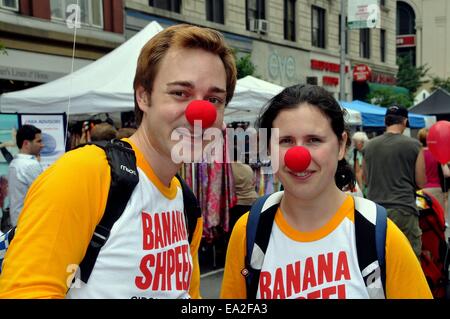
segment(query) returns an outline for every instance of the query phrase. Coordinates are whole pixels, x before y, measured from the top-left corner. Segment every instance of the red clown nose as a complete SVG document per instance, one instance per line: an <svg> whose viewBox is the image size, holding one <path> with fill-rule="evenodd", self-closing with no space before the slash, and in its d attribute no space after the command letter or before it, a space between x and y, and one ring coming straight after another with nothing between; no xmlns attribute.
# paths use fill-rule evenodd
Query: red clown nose
<svg viewBox="0 0 450 319"><path fill-rule="evenodd" d="M311 160L311 156L309 150L304 147L300 146L296 146L291 148L286 152L284 159L286 166L291 170L295 172L301 172L307 169L310 164Z"/></svg>
<svg viewBox="0 0 450 319"><path fill-rule="evenodd" d="M190 102L185 111L185 115L189 123L194 126L195 121L201 121L201 128L205 129L212 126L216 119L217 113L216 109L213 104L205 100L195 100Z"/></svg>

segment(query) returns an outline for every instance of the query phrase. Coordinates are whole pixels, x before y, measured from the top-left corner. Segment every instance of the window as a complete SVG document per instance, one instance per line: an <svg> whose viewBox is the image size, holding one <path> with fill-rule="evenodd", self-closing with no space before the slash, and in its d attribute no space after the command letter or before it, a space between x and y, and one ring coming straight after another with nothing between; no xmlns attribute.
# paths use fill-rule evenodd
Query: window
<svg viewBox="0 0 450 319"><path fill-rule="evenodd" d="M16 11L20 10L19 9L19 5L18 0L1 0L0 3L0 8Z"/></svg>
<svg viewBox="0 0 450 319"><path fill-rule="evenodd" d="M312 36L312 45L316 47L323 48L325 48L325 9L314 6L312 6L312 18L311 22Z"/></svg>
<svg viewBox="0 0 450 319"><path fill-rule="evenodd" d="M366 58L369 59L370 57L370 29L366 28L364 29L360 29L360 57Z"/></svg>
<svg viewBox="0 0 450 319"><path fill-rule="evenodd" d="M345 31L345 53L348 54L348 45L349 41L348 38L349 34L347 31L347 22L348 20L346 16L345 21L345 27L344 25ZM339 47L341 44L341 34L340 30L341 22L341 15L339 15L338 22L339 23L338 27L339 33L338 41Z"/></svg>
<svg viewBox="0 0 450 319"><path fill-rule="evenodd" d="M178 13L182 12L181 11L181 0L149 0L149 5L154 7Z"/></svg>
<svg viewBox="0 0 450 319"><path fill-rule="evenodd" d="M103 12L102 1L96 0L78 0L78 4L80 9L80 22L85 25L95 26L96 27L103 28ZM77 4L77 0L51 0L50 4L51 8L51 14L52 18L65 20L68 16L72 14L72 11L66 12L69 5Z"/></svg>
<svg viewBox="0 0 450 319"><path fill-rule="evenodd" d="M385 6L385 0L380 0L380 6Z"/></svg>
<svg viewBox="0 0 450 319"><path fill-rule="evenodd" d="M218 23L224 24L224 1L222 0L206 0L206 12L207 20L210 21Z"/></svg>
<svg viewBox="0 0 450 319"><path fill-rule="evenodd" d="M296 0L284 0L284 39L292 41L296 41L295 26L295 10Z"/></svg>
<svg viewBox="0 0 450 319"><path fill-rule="evenodd" d="M386 30L382 29L380 29L380 58L381 62L385 62L386 58Z"/></svg>
<svg viewBox="0 0 450 319"><path fill-rule="evenodd" d="M250 20L259 19L265 19L265 1L263 0L246 0L246 26L247 30L251 30L250 25Z"/></svg>

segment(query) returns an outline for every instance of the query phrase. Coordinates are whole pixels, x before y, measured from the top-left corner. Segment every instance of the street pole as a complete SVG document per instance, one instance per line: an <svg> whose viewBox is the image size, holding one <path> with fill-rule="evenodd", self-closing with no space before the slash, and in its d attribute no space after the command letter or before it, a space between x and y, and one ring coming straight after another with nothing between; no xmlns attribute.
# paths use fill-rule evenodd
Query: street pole
<svg viewBox="0 0 450 319"><path fill-rule="evenodd" d="M346 101L345 84L345 55L346 33L346 8L345 3L346 5L346 0L341 0L341 11L340 32L341 36L340 53L340 83L339 100L342 101Z"/></svg>

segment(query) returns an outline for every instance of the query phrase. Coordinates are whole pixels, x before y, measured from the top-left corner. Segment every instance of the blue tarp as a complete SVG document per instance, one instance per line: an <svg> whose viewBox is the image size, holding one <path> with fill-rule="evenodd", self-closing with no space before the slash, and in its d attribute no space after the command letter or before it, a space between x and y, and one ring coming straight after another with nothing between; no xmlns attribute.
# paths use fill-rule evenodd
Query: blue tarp
<svg viewBox="0 0 450 319"><path fill-rule="evenodd" d="M364 102L362 101L356 100L351 102L341 101L340 103L346 108L358 111L361 113L362 119L362 126L369 127L385 127L384 120L386 108ZM412 128L421 128L426 126L425 120L426 116L415 114L410 112L408 116L409 118L409 126Z"/></svg>

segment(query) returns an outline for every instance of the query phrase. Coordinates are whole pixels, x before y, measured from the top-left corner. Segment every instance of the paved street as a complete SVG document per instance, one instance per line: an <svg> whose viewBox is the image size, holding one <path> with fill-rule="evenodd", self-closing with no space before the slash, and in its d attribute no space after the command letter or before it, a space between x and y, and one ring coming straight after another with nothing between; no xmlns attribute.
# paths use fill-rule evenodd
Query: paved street
<svg viewBox="0 0 450 319"><path fill-rule="evenodd" d="M223 269L219 269L201 275L201 288L200 286L202 298L207 299L218 299L220 294L220 290L223 276Z"/></svg>

